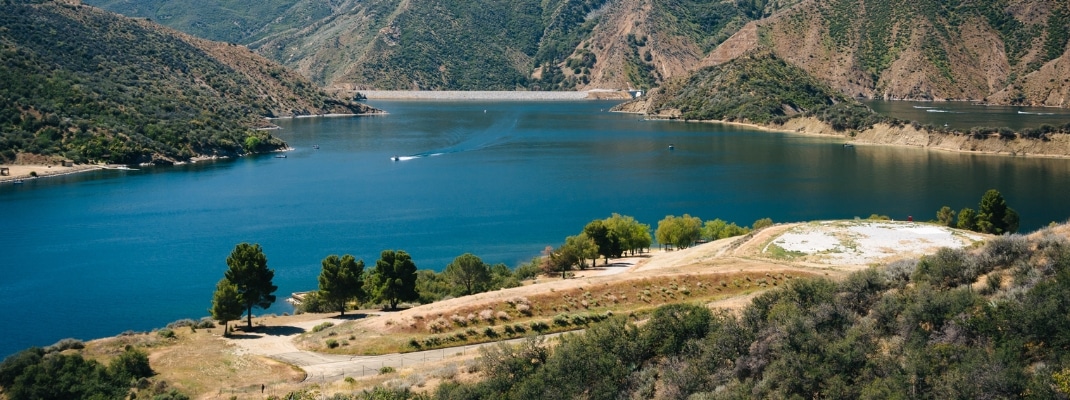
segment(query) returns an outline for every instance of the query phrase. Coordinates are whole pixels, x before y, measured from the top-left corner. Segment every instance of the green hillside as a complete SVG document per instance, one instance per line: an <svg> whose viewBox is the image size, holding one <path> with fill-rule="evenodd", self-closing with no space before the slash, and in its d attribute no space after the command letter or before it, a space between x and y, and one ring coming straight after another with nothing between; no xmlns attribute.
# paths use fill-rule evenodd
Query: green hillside
<svg viewBox="0 0 1070 400"><path fill-rule="evenodd" d="M136 21L90 7L49 2L7 1L0 16L0 159L14 162L19 152L67 158L80 162L136 163L184 161L196 156L235 155L279 149L286 144L264 132L251 129L263 125L263 117L346 110L361 111L326 96L310 82L241 48L193 39L144 21Z"/></svg>
<svg viewBox="0 0 1070 400"><path fill-rule="evenodd" d="M156 22L193 35L215 41L234 43L246 43L266 34L291 28L299 28L310 19L321 19L331 14L332 10L328 3L293 0L263 0L259 1L217 0L170 1L162 0L89 0L84 3L131 17L148 18Z"/></svg>
<svg viewBox="0 0 1070 400"><path fill-rule="evenodd" d="M830 123L837 130L862 129L880 121L881 117L863 105L822 83L802 69L786 62L770 53L759 53L743 56L724 64L699 70L686 79L668 83L653 95L648 113L667 115L689 120L718 120L770 124L780 124L793 117L811 115Z"/></svg>

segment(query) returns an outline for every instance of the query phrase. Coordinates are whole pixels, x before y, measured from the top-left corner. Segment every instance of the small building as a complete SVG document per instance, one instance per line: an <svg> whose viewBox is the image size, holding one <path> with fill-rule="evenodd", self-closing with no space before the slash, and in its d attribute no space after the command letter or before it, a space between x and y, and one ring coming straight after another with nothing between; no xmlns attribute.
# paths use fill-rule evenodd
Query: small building
<svg viewBox="0 0 1070 400"><path fill-rule="evenodd" d="M73 160L69 160L65 159L61 163L63 167L73 167L74 163Z"/></svg>
<svg viewBox="0 0 1070 400"><path fill-rule="evenodd" d="M10 171L8 167L0 167L0 176L8 176L10 175Z"/></svg>

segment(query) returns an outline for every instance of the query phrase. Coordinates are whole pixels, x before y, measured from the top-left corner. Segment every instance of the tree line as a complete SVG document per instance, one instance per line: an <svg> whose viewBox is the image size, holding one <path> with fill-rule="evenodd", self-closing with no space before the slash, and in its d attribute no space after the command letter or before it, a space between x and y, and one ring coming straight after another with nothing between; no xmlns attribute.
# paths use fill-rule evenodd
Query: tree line
<svg viewBox="0 0 1070 400"><path fill-rule="evenodd" d="M990 189L982 196L977 210L967 207L960 210L957 214L948 206L941 207L936 214L938 223L946 226L979 232L998 235L1017 232L1019 225L1020 216L1014 209L1008 206L1006 201L998 190Z"/></svg>
<svg viewBox="0 0 1070 400"><path fill-rule="evenodd" d="M473 254L467 253L457 256L440 274L430 270L418 270L410 255L403 250L383 250L372 268L366 271L364 261L351 255L329 255L321 261L321 271L318 277L318 290L307 293L297 308L299 312L338 312L343 315L351 304L361 305L380 304L394 310L403 302L427 303L453 296L460 296L521 285L519 280L531 278L536 273L531 266L521 266L514 272L503 264L489 265ZM214 292L210 312L213 318L223 323L240 319L244 314L247 318L247 327L251 329L253 308L267 309L275 302L277 286L273 284L274 270L268 268L266 256L259 244L239 243L225 261L228 267Z"/></svg>
<svg viewBox="0 0 1070 400"><path fill-rule="evenodd" d="M567 237L564 244L555 249L549 245L541 255L513 269L502 263L491 265L471 253L462 254L449 263L442 272L419 270L409 254L403 250L383 250L372 268L366 271L364 261L349 254L329 255L322 260L317 290L305 294L297 308L299 312L338 312L343 315L350 305L385 305L392 310L406 302L429 303L448 298L520 286L522 281L541 274L566 276L571 269L594 267L598 258L603 257L607 265L610 258L642 253L653 245L649 225L638 222L635 218L614 213L609 218L592 220L579 234ZM252 328L253 308L267 309L276 301L273 269L268 269L266 256L259 244L239 243L225 261L228 268L216 286L210 310L212 317L225 325L246 315L246 327ZM660 242L666 242L678 248L688 247L699 239L714 240L743 234L773 224L768 218L756 221L751 229L717 219L704 222L686 214L682 217L668 216L659 223L657 234Z"/></svg>

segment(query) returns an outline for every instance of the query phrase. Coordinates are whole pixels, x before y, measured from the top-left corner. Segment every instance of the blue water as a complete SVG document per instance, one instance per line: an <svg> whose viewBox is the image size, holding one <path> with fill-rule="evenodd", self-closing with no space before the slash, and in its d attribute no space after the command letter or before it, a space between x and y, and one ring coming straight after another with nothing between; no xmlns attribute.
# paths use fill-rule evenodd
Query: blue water
<svg viewBox="0 0 1070 400"><path fill-rule="evenodd" d="M588 221L618 212L653 226L667 214L720 218L746 225L766 216L780 222L886 214L897 219L932 219L940 206L975 207L985 189L997 188L1022 215L1023 230L1070 218L1064 191L1070 181L1070 161L971 155L876 146L842 147L840 140L754 131L725 125L639 120L636 116L606 112L613 102L371 102L392 114L385 116L285 120L276 134L296 148L283 159L269 155L226 161L128 171L103 171L0 186L0 297L7 303L0 310L0 357L32 345L49 345L64 337L90 339L132 330L148 330L178 319L206 316L214 286L226 270L225 259L237 243L247 241L262 244L280 290L272 313L290 312L283 300L290 292L315 289L321 261L328 254L350 253L372 265L382 249L405 249L420 268L440 270L456 256L469 251L489 262L515 265L579 232Z"/></svg>

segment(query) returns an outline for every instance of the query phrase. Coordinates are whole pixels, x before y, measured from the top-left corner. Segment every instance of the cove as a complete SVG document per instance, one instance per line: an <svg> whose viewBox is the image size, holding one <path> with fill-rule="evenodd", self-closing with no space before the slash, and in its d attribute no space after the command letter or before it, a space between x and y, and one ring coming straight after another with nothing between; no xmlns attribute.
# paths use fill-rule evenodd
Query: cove
<svg viewBox="0 0 1070 400"><path fill-rule="evenodd" d="M0 295L7 303L0 313L0 358L29 346L44 346L66 337L87 339L161 327L174 320L206 316L215 284L222 276L227 255L241 241L261 243L275 273L278 301L268 313L291 312L282 300L292 292L315 288L321 260L329 254L352 254L371 266L384 248L409 251L419 268L440 270L456 256L469 251L490 263L519 264L579 232L588 221L618 212L653 226L666 215L687 213L705 219L719 218L745 225L765 216L779 222L866 217L876 212L897 219L930 220L940 206L975 208L985 189L997 188L1022 217L1023 232L1070 217L1064 193L1070 178L1070 160L975 155L880 146L843 147L840 139L774 133L718 124L641 120L639 116L607 112L614 102L532 102L372 101L371 105L391 112L384 116L282 120L276 134L295 147L282 158L266 155L224 161L126 171L101 171L0 186L0 226L4 250L0 262Z"/></svg>

